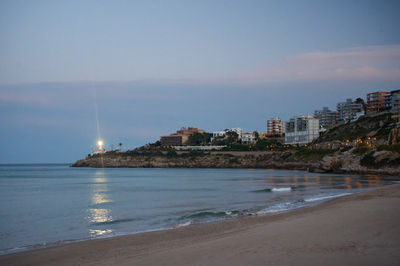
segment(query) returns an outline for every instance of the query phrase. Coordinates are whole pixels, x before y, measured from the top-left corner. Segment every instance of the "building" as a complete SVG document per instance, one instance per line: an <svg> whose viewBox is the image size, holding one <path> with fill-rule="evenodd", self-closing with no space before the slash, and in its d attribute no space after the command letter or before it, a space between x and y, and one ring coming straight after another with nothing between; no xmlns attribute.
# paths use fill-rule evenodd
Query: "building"
<svg viewBox="0 0 400 266"><path fill-rule="evenodd" d="M213 133L213 138L224 138L226 136L226 132L228 131L216 131L214 132Z"/></svg>
<svg viewBox="0 0 400 266"><path fill-rule="evenodd" d="M341 121L348 122L353 120L364 111L363 109L363 105L360 103L353 102L351 98L347 99L346 98L346 102L341 102L337 104L338 121Z"/></svg>
<svg viewBox="0 0 400 266"><path fill-rule="evenodd" d="M385 108L386 110L390 110L391 108L391 104L392 94L391 92L386 95L385 96Z"/></svg>
<svg viewBox="0 0 400 266"><path fill-rule="evenodd" d="M204 130L201 130L197 128L191 127L187 127L189 128L182 128L175 133L171 134L167 136L162 136L160 137L160 141L162 146L180 146L185 145L189 142L190 136L194 135L196 133L204 134Z"/></svg>
<svg viewBox="0 0 400 266"><path fill-rule="evenodd" d="M305 115L301 116L297 116L292 118L287 122L285 124L286 129L285 130L285 144L306 144L311 142L315 139L319 137L319 120L309 115Z"/></svg>
<svg viewBox="0 0 400 266"><path fill-rule="evenodd" d="M223 131L217 131L213 132L213 139L220 138L225 138L227 134L227 132L235 132L238 136L238 140L240 140L242 136L242 129L240 128L230 128L232 129L227 129Z"/></svg>
<svg viewBox="0 0 400 266"><path fill-rule="evenodd" d="M198 133L202 134L206 131L197 128L191 127L187 127L189 128L182 128L179 130L178 130L176 134L191 135L196 134L194 133Z"/></svg>
<svg viewBox="0 0 400 266"><path fill-rule="evenodd" d="M316 118L319 120L320 126L325 127L323 128L328 128L336 124L337 124L339 116L338 112L332 111L327 107L323 107L323 109L321 110L315 110L314 114L314 118Z"/></svg>
<svg viewBox="0 0 400 266"><path fill-rule="evenodd" d="M381 112L385 110L386 110L386 101L387 97L386 96L391 93L389 92L385 92L377 91L379 92L375 92L369 93L367 95L367 111L366 109L367 114L371 114Z"/></svg>
<svg viewBox="0 0 400 266"><path fill-rule="evenodd" d="M267 121L267 135L277 135L282 136L283 134L283 121L277 117L276 118L272 118L268 120Z"/></svg>
<svg viewBox="0 0 400 266"><path fill-rule="evenodd" d="M252 144L256 142L256 137L254 133L255 132L246 132L248 133L243 133L241 137L241 139L242 143L247 144Z"/></svg>
<svg viewBox="0 0 400 266"><path fill-rule="evenodd" d="M400 113L400 90L395 90L390 92L390 111L393 113Z"/></svg>

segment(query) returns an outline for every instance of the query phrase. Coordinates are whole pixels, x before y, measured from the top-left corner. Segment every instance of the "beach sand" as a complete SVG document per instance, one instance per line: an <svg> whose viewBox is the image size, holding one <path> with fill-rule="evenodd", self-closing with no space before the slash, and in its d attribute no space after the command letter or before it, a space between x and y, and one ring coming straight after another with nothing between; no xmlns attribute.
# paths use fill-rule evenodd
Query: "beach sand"
<svg viewBox="0 0 400 266"><path fill-rule="evenodd" d="M242 218L225 222L190 226L176 229L102 239L91 240L54 247L0 256L0 265L400 265L400 186L396 185L371 191L339 198L317 206L281 214L259 217Z"/></svg>

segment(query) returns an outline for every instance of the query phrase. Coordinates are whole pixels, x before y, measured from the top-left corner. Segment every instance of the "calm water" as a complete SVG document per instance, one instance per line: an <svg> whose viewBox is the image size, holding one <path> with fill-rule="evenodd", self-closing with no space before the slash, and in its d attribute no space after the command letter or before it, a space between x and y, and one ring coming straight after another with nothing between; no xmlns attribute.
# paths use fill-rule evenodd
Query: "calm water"
<svg viewBox="0 0 400 266"><path fill-rule="evenodd" d="M298 171L229 169L103 169L71 168L66 165L0 165L0 253L18 251L22 247L37 247L44 243L100 237L142 232L198 223L228 219L250 214L265 214L288 210L321 202L330 198L357 192L392 183L392 179L387 179L372 175L366 176L352 175L316 174Z"/></svg>

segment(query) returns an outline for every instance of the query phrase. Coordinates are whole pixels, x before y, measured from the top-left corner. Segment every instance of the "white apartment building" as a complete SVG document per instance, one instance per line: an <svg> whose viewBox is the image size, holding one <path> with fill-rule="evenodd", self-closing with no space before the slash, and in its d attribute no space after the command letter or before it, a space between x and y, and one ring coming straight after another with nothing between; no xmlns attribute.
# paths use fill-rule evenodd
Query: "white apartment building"
<svg viewBox="0 0 400 266"><path fill-rule="evenodd" d="M297 116L292 118L287 122L285 124L286 128L285 133L285 144L306 144L311 142L315 139L319 137L319 120L309 115L305 115L301 116Z"/></svg>
<svg viewBox="0 0 400 266"><path fill-rule="evenodd" d="M241 139L242 143L247 144L251 144L256 142L256 140L254 132L246 132L248 133L243 133Z"/></svg>
<svg viewBox="0 0 400 266"><path fill-rule="evenodd" d="M224 138L226 135L226 131L217 131L213 132L213 138Z"/></svg>

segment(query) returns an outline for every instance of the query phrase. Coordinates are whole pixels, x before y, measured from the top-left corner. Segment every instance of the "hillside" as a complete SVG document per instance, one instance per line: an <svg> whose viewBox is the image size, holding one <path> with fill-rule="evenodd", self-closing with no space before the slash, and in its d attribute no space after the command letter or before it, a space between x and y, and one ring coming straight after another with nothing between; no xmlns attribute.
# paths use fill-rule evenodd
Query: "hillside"
<svg viewBox="0 0 400 266"><path fill-rule="evenodd" d="M163 168L262 168L293 169L323 172L383 174L400 175L400 154L399 133L391 113L383 113L373 116L365 116L356 121L331 128L311 144L306 146L299 146L283 145L275 141L261 140L254 145L247 145L233 144L227 147L225 151L178 151L155 145L149 145L125 152L111 151L104 154L90 155L84 159L78 161L71 166L76 167L121 167L144 168L150 167Z"/></svg>
<svg viewBox="0 0 400 266"><path fill-rule="evenodd" d="M391 133L396 127L396 121L392 117L393 114L388 112L389 113L384 113L378 114L374 116L364 116L353 122L339 125L332 128L328 130L314 142L316 143L321 143L335 141L353 141L357 139L366 139L369 137L376 140L379 144L388 144L389 138Z"/></svg>

